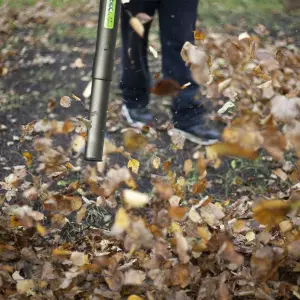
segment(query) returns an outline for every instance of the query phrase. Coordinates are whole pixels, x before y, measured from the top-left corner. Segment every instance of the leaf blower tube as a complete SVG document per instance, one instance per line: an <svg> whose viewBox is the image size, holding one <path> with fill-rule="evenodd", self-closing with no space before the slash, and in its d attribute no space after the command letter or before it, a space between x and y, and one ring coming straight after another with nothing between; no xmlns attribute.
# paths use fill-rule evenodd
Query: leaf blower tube
<svg viewBox="0 0 300 300"><path fill-rule="evenodd" d="M105 134L107 113L112 76L114 65L114 59L117 35L120 12L121 4L121 0L100 0L100 10L98 23L98 27L96 51L94 59L92 83L92 89L90 106L89 111L89 119L91 122L91 127L88 131L87 142L85 150L85 160L94 161L102 161L103 150Z"/></svg>

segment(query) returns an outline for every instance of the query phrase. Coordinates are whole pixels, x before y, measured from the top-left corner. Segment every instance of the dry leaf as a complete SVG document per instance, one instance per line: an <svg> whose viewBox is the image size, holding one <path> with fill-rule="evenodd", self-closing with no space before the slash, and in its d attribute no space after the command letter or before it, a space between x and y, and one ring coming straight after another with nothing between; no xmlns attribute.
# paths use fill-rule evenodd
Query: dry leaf
<svg viewBox="0 0 300 300"><path fill-rule="evenodd" d="M180 87L179 83L172 79L166 78L165 78L157 81L151 89L151 93L152 93L158 96L176 96L179 92L181 89L181 85Z"/></svg>
<svg viewBox="0 0 300 300"><path fill-rule="evenodd" d="M192 171L193 165L192 160L188 159L189 160L185 160L184 165L184 171L186 176Z"/></svg>
<svg viewBox="0 0 300 300"><path fill-rule="evenodd" d="M20 280L18 281L17 282L17 286L16 286L18 293L22 294L26 294L31 291L35 288L35 284L33 280Z"/></svg>
<svg viewBox="0 0 300 300"><path fill-rule="evenodd" d="M120 234L128 228L130 224L130 220L128 215L125 209L124 208L120 208L117 212L116 214L114 223L112 227L111 231L113 235L118 235Z"/></svg>
<svg viewBox="0 0 300 300"><path fill-rule="evenodd" d="M141 12L142 13L138 13L135 17L139 19L139 21L143 24L145 24L152 21L153 17L152 17L145 13Z"/></svg>
<svg viewBox="0 0 300 300"><path fill-rule="evenodd" d="M144 149L144 148L147 144L147 139L142 134L138 133L134 130L132 129L128 129L130 130L126 130L123 135L123 141L125 149L131 152L141 150L139 149Z"/></svg>
<svg viewBox="0 0 300 300"><path fill-rule="evenodd" d="M141 38L144 38L144 32L145 30L143 25L140 20L136 17L131 17L129 22L131 26L135 31Z"/></svg>
<svg viewBox="0 0 300 300"><path fill-rule="evenodd" d="M142 207L148 204L150 200L149 196L146 194L140 193L140 192L127 189L125 189L122 194L124 202L131 208L135 208Z"/></svg>
<svg viewBox="0 0 300 300"><path fill-rule="evenodd" d="M146 275L144 272L137 270L131 269L126 272L125 271L124 278L124 285L142 285L144 280L146 279Z"/></svg>
<svg viewBox="0 0 300 300"><path fill-rule="evenodd" d="M87 257L88 259L87 255L86 255L82 252L76 252L76 251L71 253L70 259L75 266L82 266L87 263Z"/></svg>
<svg viewBox="0 0 300 300"><path fill-rule="evenodd" d="M171 219L177 221L183 221L186 215L187 209L184 207L179 207L171 206L170 208L169 206L168 214Z"/></svg>
<svg viewBox="0 0 300 300"><path fill-rule="evenodd" d="M288 176L282 169L278 168L279 169L272 170L272 173L276 175L278 177L283 181L286 181L288 178Z"/></svg>
<svg viewBox="0 0 300 300"><path fill-rule="evenodd" d="M161 163L161 159L157 156L155 156L152 161L152 164L155 169L159 169Z"/></svg>
<svg viewBox="0 0 300 300"><path fill-rule="evenodd" d="M197 40L201 41L205 39L206 38L206 34L202 31L194 31L194 39Z"/></svg>
<svg viewBox="0 0 300 300"><path fill-rule="evenodd" d="M258 222L261 224L266 225L269 227L272 227L277 225L282 221L283 221L290 210L291 209L289 203L285 201L281 200L264 200L259 203L253 207L252 212L253 210L253 218Z"/></svg>
<svg viewBox="0 0 300 300"><path fill-rule="evenodd" d="M67 96L63 96L60 100L60 105L63 107L67 108L71 107L71 98Z"/></svg>
<svg viewBox="0 0 300 300"><path fill-rule="evenodd" d="M144 298L142 298L136 295L132 295L130 296L129 296L127 300L144 300Z"/></svg>
<svg viewBox="0 0 300 300"><path fill-rule="evenodd" d="M128 168L133 170L131 171L136 174L138 174L139 167L140 165L139 161L134 159L130 159L128 162Z"/></svg>

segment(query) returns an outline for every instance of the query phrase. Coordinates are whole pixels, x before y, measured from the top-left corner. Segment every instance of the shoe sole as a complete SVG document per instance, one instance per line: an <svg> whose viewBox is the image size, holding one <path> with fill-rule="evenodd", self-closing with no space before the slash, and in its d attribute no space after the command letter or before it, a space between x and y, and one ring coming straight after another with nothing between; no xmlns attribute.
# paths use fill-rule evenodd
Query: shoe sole
<svg viewBox="0 0 300 300"><path fill-rule="evenodd" d="M215 144L220 141L216 139L208 140L204 140L182 130L175 128L168 130L168 135L171 136L174 134L179 134L183 135L186 139L196 144L206 146Z"/></svg>
<svg viewBox="0 0 300 300"><path fill-rule="evenodd" d="M146 127L146 124L141 122L137 122L133 121L126 106L124 105L123 104L121 111L121 112L123 116L126 120L128 124L135 128L137 128L142 129L145 125Z"/></svg>

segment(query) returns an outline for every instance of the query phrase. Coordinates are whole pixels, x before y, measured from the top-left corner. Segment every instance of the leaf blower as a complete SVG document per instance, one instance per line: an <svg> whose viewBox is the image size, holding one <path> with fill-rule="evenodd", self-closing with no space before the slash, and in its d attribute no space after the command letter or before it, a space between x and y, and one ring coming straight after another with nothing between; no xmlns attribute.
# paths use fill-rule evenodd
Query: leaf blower
<svg viewBox="0 0 300 300"><path fill-rule="evenodd" d="M102 161L103 150L105 135L107 113L114 63L114 59L121 6L121 0L100 0L100 8L98 24L98 28L96 50L93 65L92 86L91 99L89 111L89 119L91 122L91 126L88 131L85 153L85 160L92 161Z"/></svg>

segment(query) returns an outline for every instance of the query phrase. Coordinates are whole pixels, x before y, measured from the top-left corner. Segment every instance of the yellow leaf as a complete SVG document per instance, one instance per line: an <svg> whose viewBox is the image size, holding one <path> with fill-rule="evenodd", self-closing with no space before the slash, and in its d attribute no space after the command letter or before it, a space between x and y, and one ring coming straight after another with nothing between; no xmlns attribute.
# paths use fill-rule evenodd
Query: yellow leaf
<svg viewBox="0 0 300 300"><path fill-rule="evenodd" d="M159 157L155 156L152 162L154 168L157 169L159 168L161 161L161 159Z"/></svg>
<svg viewBox="0 0 300 300"><path fill-rule="evenodd" d="M17 286L16 286L18 293L23 294L27 294L25 293L29 292L35 288L35 284L33 280L21 280L17 281Z"/></svg>
<svg viewBox="0 0 300 300"><path fill-rule="evenodd" d="M291 208L289 204L289 203L286 202L282 200L263 200L255 206L252 210L254 219L261 224L268 226L270 228L277 225L282 221L284 220L286 216L289 212Z"/></svg>
<svg viewBox="0 0 300 300"><path fill-rule="evenodd" d="M147 142L146 138L141 133L137 133L135 130L131 129L127 130L126 130L123 135L123 140L124 146L126 150L131 152L136 151L142 149L146 146Z"/></svg>
<svg viewBox="0 0 300 300"><path fill-rule="evenodd" d="M22 224L19 219L15 216L10 216L10 226L14 228L21 226L22 226Z"/></svg>
<svg viewBox="0 0 300 300"><path fill-rule="evenodd" d="M138 174L139 167L140 165L139 161L134 159L130 159L128 162L128 168L133 170L131 171L136 174Z"/></svg>
<svg viewBox="0 0 300 300"><path fill-rule="evenodd" d="M52 255L55 256L59 256L57 257L64 256L69 256L71 253L71 251L63 249L57 248L56 248L52 250Z"/></svg>
<svg viewBox="0 0 300 300"><path fill-rule="evenodd" d="M111 231L112 231L112 233L116 235L121 233L127 229L130 225L130 220L128 215L125 209L124 208L120 208L116 214L115 219L115 221Z"/></svg>
<svg viewBox="0 0 300 300"><path fill-rule="evenodd" d="M134 295L132 295L128 297L128 300L142 300L145 298L141 298L141 297Z"/></svg>
<svg viewBox="0 0 300 300"><path fill-rule="evenodd" d="M252 149L246 149L237 144L225 143L219 143L206 147L206 151L207 157L209 161L213 161L217 159L222 156L226 156L239 157L250 159L256 159L258 156L258 152Z"/></svg>
<svg viewBox="0 0 300 300"><path fill-rule="evenodd" d="M205 39L206 38L206 34L202 31L194 31L194 38L195 40L199 40L201 41Z"/></svg>
<svg viewBox="0 0 300 300"><path fill-rule="evenodd" d="M23 156L26 160L26 165L29 166L32 164L33 158L32 154L29 152L23 152Z"/></svg>
<svg viewBox="0 0 300 300"><path fill-rule="evenodd" d="M180 225L178 223L172 222L168 229L168 231L170 234L173 233L177 232L181 233L182 231Z"/></svg>
<svg viewBox="0 0 300 300"><path fill-rule="evenodd" d="M36 226L36 228L39 234L43 237L47 234L47 232L46 228L39 223L37 223Z"/></svg>

